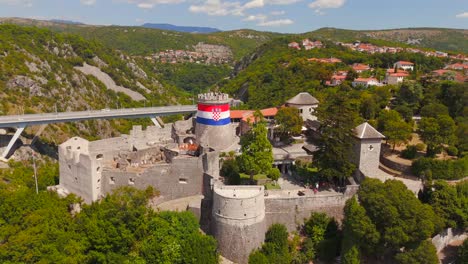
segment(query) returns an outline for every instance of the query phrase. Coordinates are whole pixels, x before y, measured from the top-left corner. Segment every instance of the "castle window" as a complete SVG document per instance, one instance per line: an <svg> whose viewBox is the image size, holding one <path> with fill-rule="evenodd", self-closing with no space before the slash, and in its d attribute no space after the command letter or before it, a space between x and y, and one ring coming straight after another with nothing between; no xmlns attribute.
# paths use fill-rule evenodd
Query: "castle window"
<svg viewBox="0 0 468 264"><path fill-rule="evenodd" d="M96 155L96 160L102 160L103 158L103 154L100 154Z"/></svg>
<svg viewBox="0 0 468 264"><path fill-rule="evenodd" d="M130 185L134 185L135 183L135 179L131 178L129 178L128 184Z"/></svg>
<svg viewBox="0 0 468 264"><path fill-rule="evenodd" d="M369 147L370 152L371 151L375 148L371 145Z"/></svg>
<svg viewBox="0 0 468 264"><path fill-rule="evenodd" d="M71 169L71 165L69 164L68 164L68 169L72 170Z"/></svg>
<svg viewBox="0 0 468 264"><path fill-rule="evenodd" d="M110 177L109 182L109 184L115 184L115 177Z"/></svg>
<svg viewBox="0 0 468 264"><path fill-rule="evenodd" d="M101 172L101 168L99 167L97 167L96 170L99 174Z"/></svg>
<svg viewBox="0 0 468 264"><path fill-rule="evenodd" d="M182 184L187 184L187 179L185 178L179 178L179 183Z"/></svg>

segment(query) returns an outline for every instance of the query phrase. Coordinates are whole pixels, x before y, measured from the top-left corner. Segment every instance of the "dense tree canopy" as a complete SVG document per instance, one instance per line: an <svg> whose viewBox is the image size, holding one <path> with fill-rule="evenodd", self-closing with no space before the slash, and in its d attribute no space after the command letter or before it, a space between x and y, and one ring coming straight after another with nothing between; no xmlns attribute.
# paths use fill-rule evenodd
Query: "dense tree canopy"
<svg viewBox="0 0 468 264"><path fill-rule="evenodd" d="M357 126L359 119L358 113L352 105L350 100L343 94L337 94L328 98L328 101L320 105L317 109L317 117L321 122L319 130L321 135L318 145L318 150L314 154L314 162L319 169L319 173L328 178L343 179L349 177L356 167L350 161L352 157L352 147L354 140L354 134L353 129Z"/></svg>
<svg viewBox="0 0 468 264"><path fill-rule="evenodd" d="M396 260L405 263L432 263L436 259L435 250L432 245L426 245L424 241L443 228L443 220L436 214L430 206L421 203L405 186L402 182L395 180L387 180L384 184L378 180L369 178L364 180L358 192L360 205L354 200L348 201L345 210L343 250L342 255L348 263L354 263L360 254L379 259L396 256ZM401 248L406 248L401 254ZM422 255L426 258L421 260Z"/></svg>
<svg viewBox="0 0 468 264"><path fill-rule="evenodd" d="M265 124L261 121L254 124L252 129L247 132L246 134L241 137L241 154L238 159L241 171L245 172L252 175L254 174L263 173L267 174L271 170L273 161L272 150L272 146L267 137L267 129Z"/></svg>
<svg viewBox="0 0 468 264"><path fill-rule="evenodd" d="M39 184L39 194L35 194L34 185L30 185L32 170L21 164L13 164L13 169L0 171L0 262L5 263L147 263L217 263L216 241L212 237L201 234L196 218L190 212L163 212L157 213L148 207L148 199L157 193L153 190L139 191L132 188L122 188L98 202L82 206L81 212L71 210L71 204L79 204L79 199L72 195L65 198L59 198L56 193L45 191L46 186L57 176L57 172L49 174L45 172L54 170L55 165L39 163L39 182L48 184Z"/></svg>

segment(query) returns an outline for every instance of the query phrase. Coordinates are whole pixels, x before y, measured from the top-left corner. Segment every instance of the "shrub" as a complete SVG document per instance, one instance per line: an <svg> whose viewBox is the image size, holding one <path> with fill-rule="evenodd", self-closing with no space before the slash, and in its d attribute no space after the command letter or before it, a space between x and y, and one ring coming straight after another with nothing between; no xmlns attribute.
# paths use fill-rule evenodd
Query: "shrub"
<svg viewBox="0 0 468 264"><path fill-rule="evenodd" d="M277 181L280 178L281 174L278 168L274 168L270 169L267 175L267 177L273 180L273 181Z"/></svg>
<svg viewBox="0 0 468 264"><path fill-rule="evenodd" d="M446 150L448 155L453 156L457 156L458 154L458 149L454 146L449 146Z"/></svg>
<svg viewBox="0 0 468 264"><path fill-rule="evenodd" d="M401 153L401 157L407 159L414 159L416 157L417 151L417 147L414 145L408 145L405 150L404 149Z"/></svg>
<svg viewBox="0 0 468 264"><path fill-rule="evenodd" d="M415 145L418 152L419 151L424 151L426 147L425 144L421 143L419 143Z"/></svg>
<svg viewBox="0 0 468 264"><path fill-rule="evenodd" d="M425 176L427 179L427 176L431 175L433 179L438 179L453 180L460 179L464 177L468 174L468 157L456 160L438 160L424 157L417 160L413 162L412 167L413 173L419 177Z"/></svg>

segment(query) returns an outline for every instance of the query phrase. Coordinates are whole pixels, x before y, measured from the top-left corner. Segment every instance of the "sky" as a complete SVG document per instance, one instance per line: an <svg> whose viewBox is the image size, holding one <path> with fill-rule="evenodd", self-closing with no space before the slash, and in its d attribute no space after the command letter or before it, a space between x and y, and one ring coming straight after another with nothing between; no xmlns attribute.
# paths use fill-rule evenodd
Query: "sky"
<svg viewBox="0 0 468 264"><path fill-rule="evenodd" d="M103 25L140 25L144 23L166 23L184 26L205 26L228 30L247 28L258 30L288 33L301 33L324 27L332 27L350 29L380 29L418 27L436 27L468 29L468 0L236 0L232 1L222 0L60 0L0 0L0 17L21 17L47 20L52 19L59 19L77 21L88 24Z"/></svg>

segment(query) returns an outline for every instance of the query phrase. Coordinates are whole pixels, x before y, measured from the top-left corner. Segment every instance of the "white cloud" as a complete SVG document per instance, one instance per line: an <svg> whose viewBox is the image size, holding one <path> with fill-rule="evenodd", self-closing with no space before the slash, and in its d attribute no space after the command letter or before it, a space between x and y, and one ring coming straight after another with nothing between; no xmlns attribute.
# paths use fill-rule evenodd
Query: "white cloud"
<svg viewBox="0 0 468 264"><path fill-rule="evenodd" d="M343 6L345 4L346 0L315 0L315 1L309 4L309 7L313 9L318 13L321 13L321 10L324 9L339 8Z"/></svg>
<svg viewBox="0 0 468 264"><path fill-rule="evenodd" d="M280 11L272 11L270 14L273 16L278 16L286 14L284 13L286 12L282 10Z"/></svg>
<svg viewBox="0 0 468 264"><path fill-rule="evenodd" d="M96 2L96 0L80 0L80 3L84 5L94 5Z"/></svg>
<svg viewBox="0 0 468 264"><path fill-rule="evenodd" d="M253 0L251 1L246 3L243 7L246 9L256 8L263 7L265 5L265 1L263 0Z"/></svg>
<svg viewBox="0 0 468 264"><path fill-rule="evenodd" d="M135 4L138 8L145 9L151 9L160 4L176 4L184 2L186 0L120 0L122 1L131 4ZM94 0L81 0L84 1L96 1Z"/></svg>
<svg viewBox="0 0 468 264"><path fill-rule="evenodd" d="M199 5L192 5L189 7L189 11L195 13L204 13L211 16L225 16L229 15L240 16L244 16L243 10L242 6L240 2L223 2L219 0L206 0L205 2Z"/></svg>
<svg viewBox="0 0 468 264"><path fill-rule="evenodd" d="M262 14L259 14L255 15L250 15L243 19L243 21L265 21L267 18L267 16Z"/></svg>
<svg viewBox="0 0 468 264"><path fill-rule="evenodd" d="M0 4L13 5L19 5L23 6L30 7L33 5L33 0L0 0Z"/></svg>
<svg viewBox="0 0 468 264"><path fill-rule="evenodd" d="M268 21L266 20L261 22L256 25L261 26L265 26L269 27L274 26L278 26L289 25L294 23L294 21L290 19L280 19L278 20L274 20Z"/></svg>
<svg viewBox="0 0 468 264"><path fill-rule="evenodd" d="M464 12L462 13L458 14L457 13L456 18L468 18L468 12Z"/></svg>

